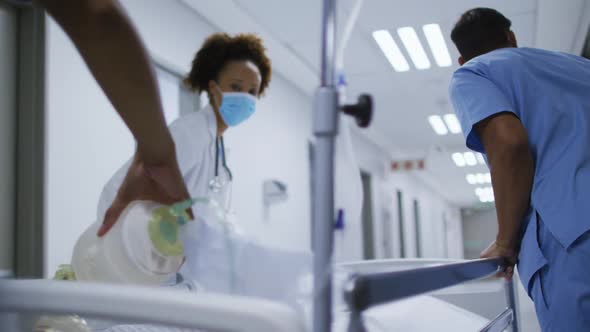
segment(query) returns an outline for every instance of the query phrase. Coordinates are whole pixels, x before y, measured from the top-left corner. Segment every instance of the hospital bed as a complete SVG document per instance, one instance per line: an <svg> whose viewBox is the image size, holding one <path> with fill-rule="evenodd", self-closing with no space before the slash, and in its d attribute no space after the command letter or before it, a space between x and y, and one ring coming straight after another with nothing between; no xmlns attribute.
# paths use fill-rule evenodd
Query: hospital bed
<svg viewBox="0 0 590 332"><path fill-rule="evenodd" d="M161 325L216 331L304 332L301 320L291 308L281 304L259 299L225 295L201 293L197 296L191 293L160 288L99 284L76 282L41 280L0 280L0 313L31 313L67 315L74 314L85 317L89 317L113 321L151 323ZM3 332L25 331L33 323L18 321L15 331L1 325ZM34 322L36 318L30 319Z"/></svg>
<svg viewBox="0 0 590 332"><path fill-rule="evenodd" d="M287 332L306 331L306 324L300 314L291 307L281 303L248 297L208 293L192 293L154 288L43 280L0 280L0 314L0 331L30 331L39 314L76 315L120 322L133 322L196 329L200 331L266 331ZM501 262L497 260L482 260L470 261L417 259L413 260L393 259L340 264L335 267L336 275L346 275L344 282L335 282L337 296L334 302L336 307L346 306L342 312L349 316L345 328L332 326L332 331L365 331L365 318L376 319L363 314L372 308L389 302L401 300L400 305L380 309L391 319L403 320L414 319L423 313L406 316L390 311L403 309L406 304L403 299L414 295L428 292L488 276L496 272ZM517 332L516 300L511 283L506 283L507 306L505 310L495 318L473 330L459 330L464 332L487 331L503 331L509 327ZM14 320L12 327L6 325L6 319L2 320L9 313L18 313L23 317L28 317L28 325L21 320ZM459 292L468 296L478 285L462 284ZM454 315L459 320L483 321L471 319L474 315L465 311ZM433 300L414 300L413 305L431 304ZM384 330L389 331L395 330L386 326ZM445 328L439 325L432 330ZM403 326L414 326L406 322ZM439 306L439 310L448 310Z"/></svg>
<svg viewBox="0 0 590 332"><path fill-rule="evenodd" d="M462 293L467 294L471 293L465 282L486 278L494 274L502 268L503 260L499 259L487 259L470 261L446 260L386 260L374 262L364 262L352 264L345 264L340 267L351 271L351 277L343 287L344 297L350 311L351 317L349 325L349 331L365 331L362 313L371 307L385 303L402 300L409 297L427 293L458 285L463 288ZM513 281L507 281L504 285L506 300L506 307L484 327L479 331L503 331L509 328L514 332L519 331L517 315L517 303L516 292Z"/></svg>

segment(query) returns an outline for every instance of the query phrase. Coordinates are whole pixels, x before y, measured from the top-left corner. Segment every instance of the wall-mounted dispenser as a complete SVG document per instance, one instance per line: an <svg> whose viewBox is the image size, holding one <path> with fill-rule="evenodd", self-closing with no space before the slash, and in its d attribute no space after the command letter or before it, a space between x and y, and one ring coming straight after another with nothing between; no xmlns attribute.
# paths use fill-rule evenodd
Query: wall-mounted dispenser
<svg viewBox="0 0 590 332"><path fill-rule="evenodd" d="M287 186L284 182L277 180L265 180L263 184L263 200L264 206L268 208L269 206L286 201L288 198L288 193Z"/></svg>

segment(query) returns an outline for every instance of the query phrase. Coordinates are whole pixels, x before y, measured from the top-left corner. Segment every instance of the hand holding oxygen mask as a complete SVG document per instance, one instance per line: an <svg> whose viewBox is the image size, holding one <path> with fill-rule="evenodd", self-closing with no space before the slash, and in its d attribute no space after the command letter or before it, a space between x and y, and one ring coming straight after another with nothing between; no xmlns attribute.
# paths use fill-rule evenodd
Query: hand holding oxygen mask
<svg viewBox="0 0 590 332"><path fill-rule="evenodd" d="M167 207L153 202L143 201L133 202L124 209L111 231L102 238L98 238L95 234L101 222L96 222L83 233L75 245L69 279L130 284L151 285L158 286L173 276L180 268L184 260L184 247L180 238L181 229L191 218L186 210L196 202L207 202L207 200L189 199ZM69 272L62 269L58 274L67 276Z"/></svg>
<svg viewBox="0 0 590 332"><path fill-rule="evenodd" d="M188 191L178 168L177 159L174 155L165 158L160 162L146 162L138 151L135 155L123 182L120 187L114 200L110 207L106 212L104 221L97 234L102 237L111 229L122 213L132 201L140 200L147 201L151 201L168 205L190 198ZM188 213L192 218L192 212L189 208Z"/></svg>

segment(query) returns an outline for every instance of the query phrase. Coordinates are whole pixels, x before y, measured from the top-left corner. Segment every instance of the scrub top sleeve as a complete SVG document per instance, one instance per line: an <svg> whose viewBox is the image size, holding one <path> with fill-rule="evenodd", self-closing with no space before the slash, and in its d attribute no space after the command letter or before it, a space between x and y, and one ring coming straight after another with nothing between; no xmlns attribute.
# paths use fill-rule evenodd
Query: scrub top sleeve
<svg viewBox="0 0 590 332"><path fill-rule="evenodd" d="M450 86L450 97L456 113L461 125L466 141L467 147L478 152L485 153L483 145L474 128L476 124L496 114L507 112L516 114L512 104L504 93L491 81L487 78L471 71L459 69L453 76Z"/></svg>

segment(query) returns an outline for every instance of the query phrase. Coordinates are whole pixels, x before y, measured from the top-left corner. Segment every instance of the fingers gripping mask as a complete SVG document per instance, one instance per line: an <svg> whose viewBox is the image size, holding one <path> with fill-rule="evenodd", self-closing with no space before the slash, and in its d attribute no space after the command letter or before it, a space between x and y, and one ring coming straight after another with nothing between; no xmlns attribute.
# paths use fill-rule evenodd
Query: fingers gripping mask
<svg viewBox="0 0 590 332"><path fill-rule="evenodd" d="M219 88L217 88L222 95L221 105L219 109L219 112L224 122L229 126L236 126L248 119L255 111L256 102L256 98L248 93L236 92L221 92Z"/></svg>

